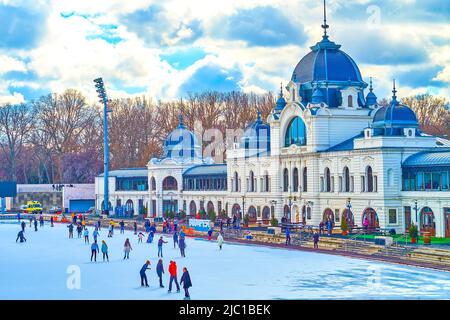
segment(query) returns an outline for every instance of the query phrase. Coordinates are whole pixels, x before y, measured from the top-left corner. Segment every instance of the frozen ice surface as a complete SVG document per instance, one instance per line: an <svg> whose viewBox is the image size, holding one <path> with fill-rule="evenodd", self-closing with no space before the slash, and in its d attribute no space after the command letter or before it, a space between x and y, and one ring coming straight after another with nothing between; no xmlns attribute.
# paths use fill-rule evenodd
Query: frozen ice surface
<svg viewBox="0 0 450 320"><path fill-rule="evenodd" d="M48 224L37 232L27 226L25 234L27 243L14 243L20 227L17 223L0 223L0 299L183 299L183 293L167 293L169 260L176 260L178 267L178 280L182 273L182 267L187 266L194 286L190 290L192 299L404 299L450 299L450 273L420 268L369 261L331 255L257 246L225 243L221 252L216 243L200 239L187 238L186 258L181 258L178 249L174 249L171 237L164 238L170 243L164 245L164 289L159 288L156 272L157 254L157 244L137 243L137 237L131 231L121 235L117 229L113 238L107 238L107 229L101 229L99 241L105 239L109 247L110 262L102 262L101 252L96 263L90 261L90 245L84 244L84 239L78 239L75 230L73 239L68 239L68 230L65 225L56 225L53 229ZM78 266L80 270L80 289L68 289L68 266ZM140 288L139 270L147 259L151 261L151 270L147 270L150 288ZM129 260L123 260L123 243L128 236L133 246ZM91 241L93 228L89 227Z"/></svg>

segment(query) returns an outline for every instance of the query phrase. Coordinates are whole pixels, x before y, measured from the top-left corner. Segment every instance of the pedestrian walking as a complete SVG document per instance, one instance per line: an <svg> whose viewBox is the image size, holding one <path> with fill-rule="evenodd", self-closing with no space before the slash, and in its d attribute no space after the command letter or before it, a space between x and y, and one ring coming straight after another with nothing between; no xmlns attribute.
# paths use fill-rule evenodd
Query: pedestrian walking
<svg viewBox="0 0 450 320"><path fill-rule="evenodd" d="M182 257L185 257L185 251L186 245L185 238L184 236L180 236L179 240L179 244L178 244L180 251Z"/></svg>
<svg viewBox="0 0 450 320"><path fill-rule="evenodd" d="M146 274L146 270L150 269L150 262L148 259L143 266L140 271L141 285L142 286L144 286L144 281L146 287L149 287L147 278Z"/></svg>
<svg viewBox="0 0 450 320"><path fill-rule="evenodd" d="M317 249L318 249L319 238L319 234L316 230L313 235L314 248Z"/></svg>
<svg viewBox="0 0 450 320"><path fill-rule="evenodd" d="M189 273L186 267L184 267L183 270L183 274L180 280L180 284L183 284L183 288L185 292L185 295L184 300L190 300L189 289L191 286L192 288L192 284Z"/></svg>
<svg viewBox="0 0 450 320"><path fill-rule="evenodd" d="M129 259L129 254L132 249L129 239L127 238L124 245L124 258L122 259Z"/></svg>
<svg viewBox="0 0 450 320"><path fill-rule="evenodd" d="M89 243L89 232L87 228L85 228L83 234L85 242L85 243Z"/></svg>
<svg viewBox="0 0 450 320"><path fill-rule="evenodd" d="M67 226L67 227L69 230L69 238L73 238L73 229L74 227L72 223Z"/></svg>
<svg viewBox="0 0 450 320"><path fill-rule="evenodd" d="M174 232L173 237L174 248L176 248L176 246L178 243L178 234L175 230Z"/></svg>
<svg viewBox="0 0 450 320"><path fill-rule="evenodd" d="M172 289L172 282L174 281L176 285L177 289L177 292L180 292L179 283L178 285L177 276L177 267L176 262L171 260L169 266L168 270L170 275L169 286L168 292L170 293Z"/></svg>
<svg viewBox="0 0 450 320"><path fill-rule="evenodd" d="M162 258L163 256L162 248L164 243L168 243L165 241L164 240L162 236L161 236L158 242L158 257L160 257L160 254Z"/></svg>
<svg viewBox="0 0 450 320"><path fill-rule="evenodd" d="M103 261L105 261L105 256L106 258L109 263L108 248L108 247L105 241L106 240L102 240L101 253L102 251Z"/></svg>
<svg viewBox="0 0 450 320"><path fill-rule="evenodd" d="M162 259L159 259L156 269L157 274L159 278L159 282L160 288L164 288L162 281L162 276L164 272L163 261Z"/></svg>
<svg viewBox="0 0 450 320"><path fill-rule="evenodd" d="M221 233L220 232L217 238L217 242L220 250L222 250L222 245L224 241L224 239Z"/></svg>
<svg viewBox="0 0 450 320"><path fill-rule="evenodd" d="M93 241L95 242L91 245L91 263L94 256L94 261L96 262L97 253L99 253L99 247L97 243L97 241Z"/></svg>

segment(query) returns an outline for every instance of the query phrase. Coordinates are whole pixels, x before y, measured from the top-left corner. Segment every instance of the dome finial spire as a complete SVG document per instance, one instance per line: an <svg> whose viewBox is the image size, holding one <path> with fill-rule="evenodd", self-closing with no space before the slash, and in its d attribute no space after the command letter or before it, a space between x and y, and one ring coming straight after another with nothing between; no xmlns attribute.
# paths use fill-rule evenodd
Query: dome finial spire
<svg viewBox="0 0 450 320"><path fill-rule="evenodd" d="M183 121L183 117L181 112L180 111L179 120L179 126L180 128L184 126Z"/></svg>
<svg viewBox="0 0 450 320"><path fill-rule="evenodd" d="M327 31L327 30L329 27L329 25L327 25L326 12L326 0L324 0L323 3L323 9L324 19L324 23L321 27L324 29L324 33L323 37L324 39L328 38Z"/></svg>
<svg viewBox="0 0 450 320"><path fill-rule="evenodd" d="M395 102L397 98L396 94L397 92L396 87L396 83L394 78L393 81L393 88L392 92L393 94L392 98Z"/></svg>
<svg viewBox="0 0 450 320"><path fill-rule="evenodd" d="M373 84L372 77L370 77L370 84L369 88L370 92L373 92Z"/></svg>
<svg viewBox="0 0 450 320"><path fill-rule="evenodd" d="M283 97L283 93L282 82L280 82L280 92L279 96L282 97Z"/></svg>

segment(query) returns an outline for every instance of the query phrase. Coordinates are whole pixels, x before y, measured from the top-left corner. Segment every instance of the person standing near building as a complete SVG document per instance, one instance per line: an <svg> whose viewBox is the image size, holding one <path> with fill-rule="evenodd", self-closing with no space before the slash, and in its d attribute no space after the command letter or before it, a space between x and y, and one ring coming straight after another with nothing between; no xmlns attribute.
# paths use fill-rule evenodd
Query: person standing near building
<svg viewBox="0 0 450 320"><path fill-rule="evenodd" d="M164 272L163 261L162 259L159 259L156 269L157 274L159 278L159 282L160 288L164 288L162 281L162 276Z"/></svg>
<svg viewBox="0 0 450 320"><path fill-rule="evenodd" d="M89 232L87 228L85 228L83 234L85 242L85 243L89 243Z"/></svg>
<svg viewBox="0 0 450 320"><path fill-rule="evenodd" d="M124 258L122 259L129 259L129 254L132 249L129 239L127 238L124 245Z"/></svg>
<svg viewBox="0 0 450 320"><path fill-rule="evenodd" d="M220 232L217 238L217 242L220 250L222 250L222 246L224 241L224 239L221 233Z"/></svg>
<svg viewBox="0 0 450 320"><path fill-rule="evenodd" d="M329 237L331 236L333 227L333 224L330 218L327 222L327 226L328 236Z"/></svg>
<svg viewBox="0 0 450 320"><path fill-rule="evenodd" d="M164 240L162 236L161 236L158 242L158 257L160 257L160 254L162 258L163 256L162 248L164 243L168 243L165 241Z"/></svg>
<svg viewBox="0 0 450 320"><path fill-rule="evenodd" d="M150 262L151 261L147 260L140 270L141 286L144 286L144 281L146 287L149 287L147 278L146 274L146 270L150 269Z"/></svg>
<svg viewBox="0 0 450 320"><path fill-rule="evenodd" d="M174 248L176 248L176 246L178 243L178 235L177 231L174 231L173 238Z"/></svg>
<svg viewBox="0 0 450 320"><path fill-rule="evenodd" d="M184 267L183 270L183 274L180 280L180 284L183 284L184 292L185 290L185 295L184 300L190 300L190 297L188 289L193 286L192 285L192 284L189 273L186 267Z"/></svg>
<svg viewBox="0 0 450 320"><path fill-rule="evenodd" d="M92 261L93 256L94 258L95 263L96 261L96 257L98 252L99 254L99 248L97 242L98 241L94 241L94 242L91 246L91 263Z"/></svg>
<svg viewBox="0 0 450 320"><path fill-rule="evenodd" d="M177 292L180 292L179 283L178 285L177 276L177 267L176 262L171 260L169 266L168 270L170 275L169 286L168 293L170 293L172 289L172 282L174 281L176 285L177 289Z"/></svg>
<svg viewBox="0 0 450 320"><path fill-rule="evenodd" d="M319 238L319 234L316 230L313 235L314 248L317 249L318 249Z"/></svg>
<svg viewBox="0 0 450 320"><path fill-rule="evenodd" d="M69 239L72 238L73 238L73 229L74 227L72 223L70 223L67 227L69 230Z"/></svg>
<svg viewBox="0 0 450 320"><path fill-rule="evenodd" d="M124 234L124 221L123 220L119 223L120 227L120 233L123 234Z"/></svg>
<svg viewBox="0 0 450 320"><path fill-rule="evenodd" d="M180 234L179 242L178 247L179 245L180 252L182 257L185 257L185 249L186 247L185 236L181 236Z"/></svg>
<svg viewBox="0 0 450 320"><path fill-rule="evenodd" d="M102 240L102 244L101 249L103 257L103 261L105 261L105 256L106 258L109 263L108 248L108 247L105 241L106 240Z"/></svg>
<svg viewBox="0 0 450 320"><path fill-rule="evenodd" d="M285 231L286 239L286 246L291 244L291 240L290 231L289 227L286 227Z"/></svg>

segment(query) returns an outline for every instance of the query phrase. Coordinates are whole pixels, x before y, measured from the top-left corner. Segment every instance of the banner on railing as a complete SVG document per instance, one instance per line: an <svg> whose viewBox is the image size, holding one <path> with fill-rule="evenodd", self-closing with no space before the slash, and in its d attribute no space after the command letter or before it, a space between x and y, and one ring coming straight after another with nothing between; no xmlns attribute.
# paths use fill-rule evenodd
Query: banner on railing
<svg viewBox="0 0 450 320"><path fill-rule="evenodd" d="M211 221L206 219L189 219L189 227L191 227L196 231L200 231L205 232L209 230L211 226Z"/></svg>

